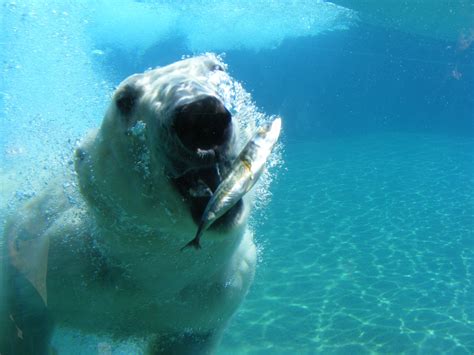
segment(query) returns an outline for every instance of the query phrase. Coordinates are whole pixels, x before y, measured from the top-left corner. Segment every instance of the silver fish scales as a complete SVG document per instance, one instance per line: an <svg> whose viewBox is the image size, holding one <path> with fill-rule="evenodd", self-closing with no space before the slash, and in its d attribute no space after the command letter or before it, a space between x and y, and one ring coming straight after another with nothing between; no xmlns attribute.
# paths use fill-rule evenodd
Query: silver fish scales
<svg viewBox="0 0 474 355"><path fill-rule="evenodd" d="M226 177L217 188L208 203L202 217L195 237L180 250L183 250L189 247L200 248L200 239L204 231L212 225L216 220L227 212L231 208L247 193L251 190L262 174L265 163L268 159L273 148L278 139L281 128L281 119L277 118L270 123L260 127L252 138L243 149L232 165L230 171Z"/></svg>

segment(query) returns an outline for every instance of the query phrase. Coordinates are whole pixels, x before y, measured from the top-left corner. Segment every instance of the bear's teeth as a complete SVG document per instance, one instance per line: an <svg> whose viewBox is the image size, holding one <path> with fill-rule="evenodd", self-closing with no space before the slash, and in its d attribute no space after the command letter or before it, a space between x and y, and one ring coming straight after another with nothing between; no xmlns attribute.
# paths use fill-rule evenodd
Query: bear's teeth
<svg viewBox="0 0 474 355"><path fill-rule="evenodd" d="M202 150L204 149L197 148L196 152L198 156L202 159L211 159L215 158L215 154L216 156L214 149Z"/></svg>

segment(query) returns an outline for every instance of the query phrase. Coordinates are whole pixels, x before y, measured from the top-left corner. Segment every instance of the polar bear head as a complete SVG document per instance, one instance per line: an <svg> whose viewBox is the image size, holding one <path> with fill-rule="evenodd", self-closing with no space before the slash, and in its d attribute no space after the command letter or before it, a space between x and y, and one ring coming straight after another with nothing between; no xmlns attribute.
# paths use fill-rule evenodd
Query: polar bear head
<svg viewBox="0 0 474 355"><path fill-rule="evenodd" d="M253 130L254 122L250 115L240 112L238 108L239 104L234 102L236 85L226 72L226 66L216 55L207 55L186 59L167 66L131 76L120 84L113 96L112 101L99 130L84 141L76 151L76 168L82 193L101 221L136 234L151 233L158 230L162 233L172 233L178 225L183 232L178 243L188 240L200 219L207 203ZM216 235L229 232L245 224L251 196L247 196L213 225Z"/></svg>

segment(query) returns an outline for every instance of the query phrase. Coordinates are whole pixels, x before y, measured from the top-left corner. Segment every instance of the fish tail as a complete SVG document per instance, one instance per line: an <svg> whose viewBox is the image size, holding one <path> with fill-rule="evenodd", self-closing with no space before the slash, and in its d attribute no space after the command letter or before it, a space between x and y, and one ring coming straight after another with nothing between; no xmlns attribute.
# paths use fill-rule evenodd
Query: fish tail
<svg viewBox="0 0 474 355"><path fill-rule="evenodd" d="M203 231L202 225L200 225L196 234L195 238L194 238L183 247L182 246L181 251L183 251L188 248L191 247L195 248L197 251L197 249L201 249L200 241L200 237Z"/></svg>
<svg viewBox="0 0 474 355"><path fill-rule="evenodd" d="M194 247L196 249L201 249L201 244L200 246L199 239L197 238L195 238L189 242L183 247L179 250L183 251L188 248L190 247Z"/></svg>

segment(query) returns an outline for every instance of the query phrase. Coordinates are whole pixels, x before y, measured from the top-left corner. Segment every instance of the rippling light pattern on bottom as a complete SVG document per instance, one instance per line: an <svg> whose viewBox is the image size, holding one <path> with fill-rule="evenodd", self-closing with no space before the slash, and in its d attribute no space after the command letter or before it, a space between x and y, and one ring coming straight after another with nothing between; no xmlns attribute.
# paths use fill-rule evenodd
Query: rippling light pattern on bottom
<svg viewBox="0 0 474 355"><path fill-rule="evenodd" d="M255 284L226 334L219 354L226 354L238 348L240 354L380 353L439 353L472 354L474 350L474 293L473 286L474 234L474 141L437 136L403 135L399 134L329 141L286 144L285 170L273 187L273 199L265 213L265 223L260 223L256 234L262 251Z"/></svg>

